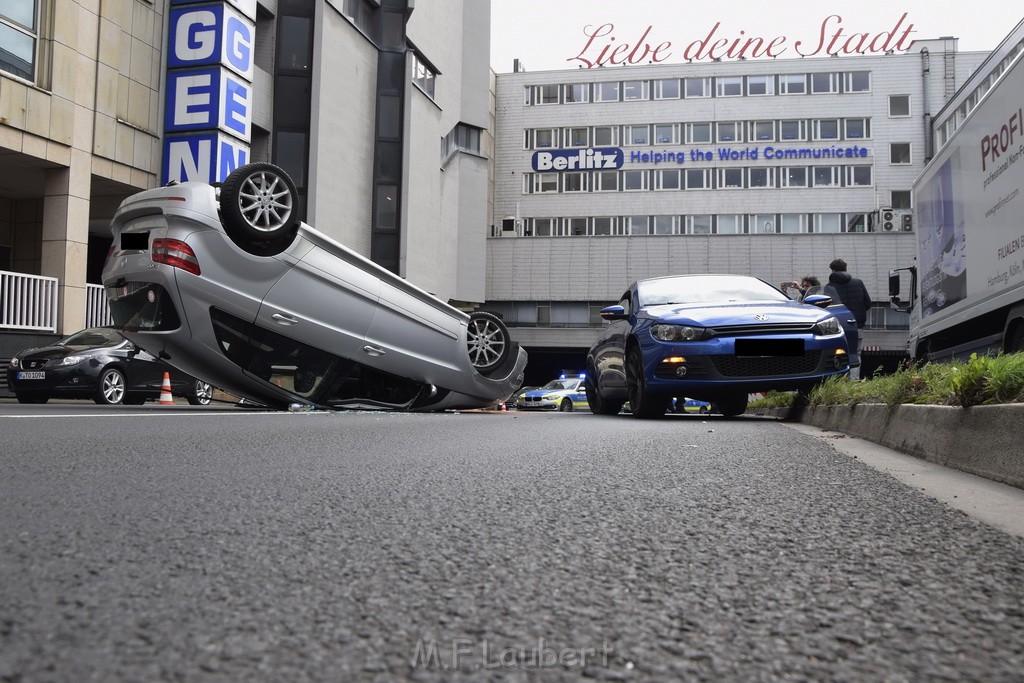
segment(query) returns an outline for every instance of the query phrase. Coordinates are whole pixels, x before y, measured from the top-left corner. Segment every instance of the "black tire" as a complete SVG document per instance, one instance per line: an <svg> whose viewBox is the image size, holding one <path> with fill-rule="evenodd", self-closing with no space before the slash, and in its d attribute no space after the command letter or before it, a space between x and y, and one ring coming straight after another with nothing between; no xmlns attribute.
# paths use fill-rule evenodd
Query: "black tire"
<svg viewBox="0 0 1024 683"><path fill-rule="evenodd" d="M122 403L126 395L126 384L125 377L122 371L113 367L109 367L104 369L101 373L94 398L94 402L101 405L116 405Z"/></svg>
<svg viewBox="0 0 1024 683"><path fill-rule="evenodd" d="M495 315L487 312L474 312L470 316L467 334L467 350L470 361L478 372L485 373L497 368L505 362L511 350L511 342L508 330L502 320Z"/></svg>
<svg viewBox="0 0 1024 683"><path fill-rule="evenodd" d="M212 400L213 389L211 385L201 380L196 380L194 384L192 393L187 396L186 399L190 405L209 405Z"/></svg>
<svg viewBox="0 0 1024 683"><path fill-rule="evenodd" d="M699 414L706 414L710 413L710 407L706 405L702 406L700 406L698 410Z"/></svg>
<svg viewBox="0 0 1024 683"><path fill-rule="evenodd" d="M573 404L570 398L566 397L560 402L558 410L561 412L573 412Z"/></svg>
<svg viewBox="0 0 1024 683"><path fill-rule="evenodd" d="M627 351L626 366L626 383L633 416L640 419L655 419L663 417L667 409L670 397L652 394L647 390L644 373L642 356L638 348L634 346Z"/></svg>
<svg viewBox="0 0 1024 683"><path fill-rule="evenodd" d="M44 393L28 392L15 392L17 401L22 404L43 404L47 403L49 399L49 395Z"/></svg>
<svg viewBox="0 0 1024 683"><path fill-rule="evenodd" d="M746 411L748 400L746 394L738 394L720 398L716 402L719 412L726 417L732 417L741 415Z"/></svg>
<svg viewBox="0 0 1024 683"><path fill-rule="evenodd" d="M220 189L220 207L221 217L225 230L234 242L244 248L274 246L276 251L282 251L292 242L299 223L298 210L298 194L295 184L284 170L272 164L258 162L245 165L232 172L225 180Z"/></svg>
<svg viewBox="0 0 1024 683"><path fill-rule="evenodd" d="M1024 324L1018 324L1017 328L1013 332L1008 339L1006 350L1007 353L1015 353L1024 352Z"/></svg>
<svg viewBox="0 0 1024 683"><path fill-rule="evenodd" d="M588 370L584 385L589 407L592 413L596 415L615 415L619 413L623 407L624 401L620 400L614 400L602 398L596 388L592 383L591 377L594 375Z"/></svg>

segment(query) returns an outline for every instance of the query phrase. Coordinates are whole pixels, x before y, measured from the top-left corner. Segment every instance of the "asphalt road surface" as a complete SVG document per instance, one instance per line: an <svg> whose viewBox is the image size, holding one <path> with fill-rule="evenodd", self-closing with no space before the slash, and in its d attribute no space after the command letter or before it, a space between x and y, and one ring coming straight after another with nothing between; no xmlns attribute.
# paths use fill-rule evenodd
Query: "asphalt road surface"
<svg viewBox="0 0 1024 683"><path fill-rule="evenodd" d="M0 681L170 681L553 680L1022 680L1024 669L1024 540L979 522L812 436L767 419L674 416L653 422L578 414L293 414L179 407L106 410L84 405L0 406Z"/></svg>

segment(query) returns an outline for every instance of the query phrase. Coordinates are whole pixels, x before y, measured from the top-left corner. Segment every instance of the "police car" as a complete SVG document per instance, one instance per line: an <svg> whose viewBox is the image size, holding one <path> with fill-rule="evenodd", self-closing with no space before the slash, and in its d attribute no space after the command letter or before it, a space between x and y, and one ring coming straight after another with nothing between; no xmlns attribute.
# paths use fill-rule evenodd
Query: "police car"
<svg viewBox="0 0 1024 683"><path fill-rule="evenodd" d="M557 379L549 382L539 389L530 390L520 394L516 404L518 410L555 410L566 412L589 407L584 387L585 375L569 377L564 375Z"/></svg>

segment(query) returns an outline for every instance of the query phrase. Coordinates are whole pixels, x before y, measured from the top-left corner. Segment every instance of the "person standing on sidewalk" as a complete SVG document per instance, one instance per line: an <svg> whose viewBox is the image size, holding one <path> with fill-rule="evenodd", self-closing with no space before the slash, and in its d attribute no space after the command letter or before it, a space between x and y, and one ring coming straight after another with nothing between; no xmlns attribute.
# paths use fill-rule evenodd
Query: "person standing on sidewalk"
<svg viewBox="0 0 1024 683"><path fill-rule="evenodd" d="M829 283L836 291L840 300L851 312L854 316L858 329L862 329L866 323L867 313L871 306L871 299L862 280L854 277L847 272L847 264L842 258L836 258L830 264L831 273L829 277ZM860 379L860 367L850 369L850 379L855 380ZM862 335L858 335L858 357L862 339Z"/></svg>

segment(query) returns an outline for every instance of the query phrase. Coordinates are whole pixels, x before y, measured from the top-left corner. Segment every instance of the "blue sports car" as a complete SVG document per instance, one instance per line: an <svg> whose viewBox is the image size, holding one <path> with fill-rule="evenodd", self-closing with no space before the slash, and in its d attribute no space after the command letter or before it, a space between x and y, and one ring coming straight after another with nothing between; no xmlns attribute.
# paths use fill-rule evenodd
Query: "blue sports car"
<svg viewBox="0 0 1024 683"><path fill-rule="evenodd" d="M616 414L628 399L634 418L662 417L673 398L682 396L713 402L724 416L736 416L746 411L748 392L807 390L830 377L849 373L850 348L856 349L856 339L848 340L841 318L853 318L845 307L834 305L828 296L812 295L797 303L766 282L750 276L726 275L683 275L642 280L631 285L617 304L601 310L601 317L612 322L588 352L585 386L590 410L596 414Z"/></svg>

